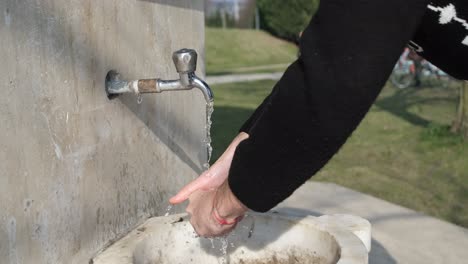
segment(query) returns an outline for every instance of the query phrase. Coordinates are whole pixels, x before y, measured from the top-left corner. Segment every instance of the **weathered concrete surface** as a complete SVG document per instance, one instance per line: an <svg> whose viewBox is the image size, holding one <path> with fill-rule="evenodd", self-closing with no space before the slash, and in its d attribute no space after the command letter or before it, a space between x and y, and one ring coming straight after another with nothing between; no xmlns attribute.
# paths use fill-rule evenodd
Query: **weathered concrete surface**
<svg viewBox="0 0 468 264"><path fill-rule="evenodd" d="M171 58L172 51L184 47L195 48L203 59L204 33L203 0L99 0L1 0L0 5L0 85L2 93L0 97L0 263L86 263L96 251L108 242L144 220L149 216L164 214L167 204L167 198L198 173L207 156L203 144L205 120L204 98L198 90L143 96L143 104L137 105L135 97L129 95L111 102L105 96L103 81L108 70L116 69L129 78L177 78ZM203 76L203 60L199 59L198 75Z"/></svg>
<svg viewBox="0 0 468 264"><path fill-rule="evenodd" d="M369 264L384 264L407 263L415 264L438 263L467 263L468 255L468 229L463 228L452 224L364 194L333 184L314 182L307 182L289 198L278 206L275 210L294 215L316 215L341 213L348 214L353 214L369 220L372 226L372 249L369 255Z"/></svg>

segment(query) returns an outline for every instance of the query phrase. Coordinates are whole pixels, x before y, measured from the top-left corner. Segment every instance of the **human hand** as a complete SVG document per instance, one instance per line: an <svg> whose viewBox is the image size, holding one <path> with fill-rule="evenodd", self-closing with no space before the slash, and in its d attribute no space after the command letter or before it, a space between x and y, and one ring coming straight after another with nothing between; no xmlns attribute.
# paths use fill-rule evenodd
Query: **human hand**
<svg viewBox="0 0 468 264"><path fill-rule="evenodd" d="M234 229L238 221L242 219L247 209L233 194L230 190L226 180L219 188L209 191L198 190L191 194L189 198L190 202L186 210L191 216L190 222L197 234L204 237L211 237L220 236L228 233Z"/></svg>
<svg viewBox="0 0 468 264"><path fill-rule="evenodd" d="M248 138L248 134L241 132L232 142L221 156L210 169L201 174L198 178L187 185L176 195L170 199L170 203L177 204L189 199L190 203L186 210L191 216L191 223L197 233L202 236L217 236L225 234L232 230L237 222L247 210L247 209L235 196L230 189L227 181L229 170L235 150L239 143Z"/></svg>

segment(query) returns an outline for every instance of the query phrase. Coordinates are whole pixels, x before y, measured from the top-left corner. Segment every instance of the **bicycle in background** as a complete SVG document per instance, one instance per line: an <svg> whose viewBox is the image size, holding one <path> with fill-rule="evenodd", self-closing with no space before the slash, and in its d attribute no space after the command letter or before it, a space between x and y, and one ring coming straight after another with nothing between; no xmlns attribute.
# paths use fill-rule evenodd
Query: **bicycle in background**
<svg viewBox="0 0 468 264"><path fill-rule="evenodd" d="M432 86L436 86L447 87L450 83L451 77L441 70L419 56L413 51L406 47L400 58L396 64L390 77L391 84L400 89L404 89L412 86L415 87L420 87L423 81L430 84Z"/></svg>

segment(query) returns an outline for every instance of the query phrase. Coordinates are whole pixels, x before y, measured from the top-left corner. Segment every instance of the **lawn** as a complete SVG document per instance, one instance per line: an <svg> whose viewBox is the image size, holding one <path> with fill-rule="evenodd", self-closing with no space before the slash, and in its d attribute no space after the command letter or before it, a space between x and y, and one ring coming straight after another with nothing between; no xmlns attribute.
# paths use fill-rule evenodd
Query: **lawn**
<svg viewBox="0 0 468 264"><path fill-rule="evenodd" d="M336 183L383 199L463 226L468 228L468 142L463 142L459 137L451 135L448 128L455 115L457 95L457 86L443 89L433 88L396 90L391 85L387 85L367 116L339 153L312 179L318 181L327 181ZM217 85L213 88L216 97L212 131L214 151L213 162L237 133L238 128L270 91L275 82L269 81Z"/></svg>
<svg viewBox="0 0 468 264"><path fill-rule="evenodd" d="M207 74L214 75L230 73L249 72L271 72L282 71L297 57L297 46L291 43L274 37L266 32L246 29L230 29L206 28L206 56Z"/></svg>

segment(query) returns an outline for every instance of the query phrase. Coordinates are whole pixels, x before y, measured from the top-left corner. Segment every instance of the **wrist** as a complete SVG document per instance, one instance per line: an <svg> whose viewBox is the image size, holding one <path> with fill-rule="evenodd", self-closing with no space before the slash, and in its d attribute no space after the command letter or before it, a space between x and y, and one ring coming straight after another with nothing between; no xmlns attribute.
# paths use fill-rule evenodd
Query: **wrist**
<svg viewBox="0 0 468 264"><path fill-rule="evenodd" d="M235 151L235 150L240 143L244 140L248 139L249 137L249 135L247 133L243 132L241 132L234 138L226 150L226 153L229 153L229 156L231 160L233 155Z"/></svg>
<svg viewBox="0 0 468 264"><path fill-rule="evenodd" d="M216 221L221 225L233 225L240 221L243 217L243 215L241 215L235 218L230 220L226 218L221 217L217 211L216 207L214 207L212 213L213 216Z"/></svg>
<svg viewBox="0 0 468 264"><path fill-rule="evenodd" d="M241 219L245 213L249 209L243 205L231 191L226 180L220 187L217 191L214 199L213 210L214 215L216 219L222 221L224 220L229 223L234 223Z"/></svg>
<svg viewBox="0 0 468 264"><path fill-rule="evenodd" d="M244 140L249 138L249 134L248 134L244 132L240 132L234 139L233 141L237 143L237 144Z"/></svg>

